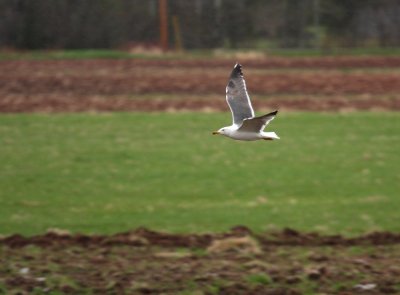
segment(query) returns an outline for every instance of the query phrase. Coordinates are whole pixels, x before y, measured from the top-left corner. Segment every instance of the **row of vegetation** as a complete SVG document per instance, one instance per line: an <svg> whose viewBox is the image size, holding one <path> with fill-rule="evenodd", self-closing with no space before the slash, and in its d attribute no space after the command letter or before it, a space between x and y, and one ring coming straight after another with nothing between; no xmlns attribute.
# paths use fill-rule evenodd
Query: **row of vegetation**
<svg viewBox="0 0 400 295"><path fill-rule="evenodd" d="M321 48L344 47L395 47L400 45L399 29L400 11L397 0L387 0L383 1L371 0L366 1L352 0L341 1L333 0L296 0L284 1L246 0L242 1L220 0L199 0L195 1L175 0L168 2L168 26L170 47L181 46L186 49L217 48ZM159 15L158 10L159 0L112 0L90 1L52 0L30 1L0 0L0 47L27 49L60 48L74 49L87 48L110 48L157 45L159 38Z"/></svg>

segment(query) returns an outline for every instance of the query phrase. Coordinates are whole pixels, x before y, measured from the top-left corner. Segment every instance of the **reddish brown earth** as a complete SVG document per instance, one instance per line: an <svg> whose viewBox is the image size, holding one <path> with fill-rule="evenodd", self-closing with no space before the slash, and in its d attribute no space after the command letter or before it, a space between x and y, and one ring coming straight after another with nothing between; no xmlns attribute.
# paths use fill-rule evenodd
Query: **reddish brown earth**
<svg viewBox="0 0 400 295"><path fill-rule="evenodd" d="M13 235L0 239L0 292L26 294L33 292L40 294L56 291L68 294L91 292L95 294L179 294L254 294L400 294L400 235L386 232L377 232L362 236L349 238L338 236L323 236L313 233L302 233L289 229L273 233L255 234L245 227L239 226L226 233L214 234L172 234L156 232L142 228L129 232L107 236L74 234L58 230L53 230L43 235L28 237Z"/></svg>
<svg viewBox="0 0 400 295"><path fill-rule="evenodd" d="M27 112L130 111L197 110L227 110L224 94L227 77L234 63L229 60L144 60L131 59L127 60L98 60L4 61L0 62L0 112ZM395 57L387 58L374 57L354 58L337 58L275 58L243 61L244 71L250 93L253 98L255 106L259 108L283 108L301 110L381 109L386 110L400 110L400 58Z"/></svg>

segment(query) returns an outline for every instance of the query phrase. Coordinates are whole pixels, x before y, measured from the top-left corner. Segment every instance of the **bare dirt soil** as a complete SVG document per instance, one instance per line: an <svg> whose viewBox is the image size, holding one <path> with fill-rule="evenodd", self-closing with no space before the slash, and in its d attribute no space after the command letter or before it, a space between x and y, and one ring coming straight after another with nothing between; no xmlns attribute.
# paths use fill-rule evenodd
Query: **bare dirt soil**
<svg viewBox="0 0 400 295"><path fill-rule="evenodd" d="M361 236L348 238L341 236L322 236L315 233L301 233L291 229L255 235L245 226L238 226L225 233L213 234L171 234L151 231L144 228L108 236L73 234L60 230L51 230L43 235L28 237L13 235L0 239L0 291L21 294L59 292L69 294L87 293L102 294L400 294L400 234L377 232Z"/></svg>
<svg viewBox="0 0 400 295"><path fill-rule="evenodd" d="M65 112L88 111L153 111L176 110L228 110L224 98L226 81L234 61L213 59L207 60L145 60L130 59L126 60L90 60L4 61L0 62L0 112ZM316 110L369 109L400 110L400 57L337 57L333 58L273 58L262 60L250 60L242 62L248 87L257 108L283 108L299 110Z"/></svg>

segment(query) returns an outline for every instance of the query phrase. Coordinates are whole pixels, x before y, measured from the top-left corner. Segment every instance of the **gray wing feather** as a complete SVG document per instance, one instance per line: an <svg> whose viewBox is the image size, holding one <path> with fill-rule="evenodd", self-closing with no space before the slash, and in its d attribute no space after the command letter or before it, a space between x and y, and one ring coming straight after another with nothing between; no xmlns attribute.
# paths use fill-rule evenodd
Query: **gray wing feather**
<svg viewBox="0 0 400 295"><path fill-rule="evenodd" d="M279 111L275 111L265 115L257 117L246 119L243 122L243 123L238 130L242 131L253 132L258 132L262 131L269 122L273 120L278 112Z"/></svg>
<svg viewBox="0 0 400 295"><path fill-rule="evenodd" d="M233 124L240 126L244 119L250 118L254 117L254 113L249 96L247 92L246 86L241 69L241 65L237 63L234 68L230 76L226 89L226 99L229 106L231 110L233 119Z"/></svg>

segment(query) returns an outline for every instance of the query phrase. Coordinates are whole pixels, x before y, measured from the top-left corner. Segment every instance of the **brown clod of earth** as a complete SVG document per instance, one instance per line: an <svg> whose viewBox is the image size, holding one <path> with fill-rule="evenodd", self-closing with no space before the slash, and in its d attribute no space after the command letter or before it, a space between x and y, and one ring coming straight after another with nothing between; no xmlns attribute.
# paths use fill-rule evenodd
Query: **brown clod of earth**
<svg viewBox="0 0 400 295"><path fill-rule="evenodd" d="M261 254L262 251L258 244L256 240L249 236L245 236L243 237L231 237L220 239L213 240L211 244L207 249L207 252L211 254L216 253L237 252L246 255L254 255Z"/></svg>

